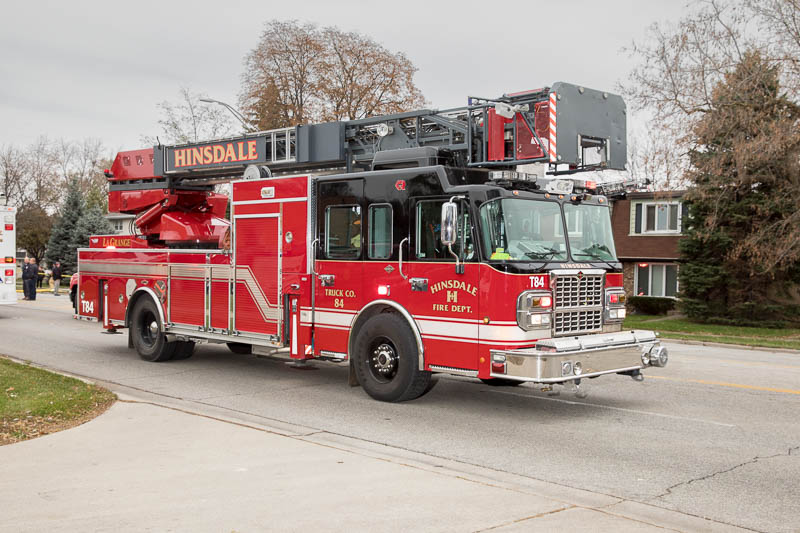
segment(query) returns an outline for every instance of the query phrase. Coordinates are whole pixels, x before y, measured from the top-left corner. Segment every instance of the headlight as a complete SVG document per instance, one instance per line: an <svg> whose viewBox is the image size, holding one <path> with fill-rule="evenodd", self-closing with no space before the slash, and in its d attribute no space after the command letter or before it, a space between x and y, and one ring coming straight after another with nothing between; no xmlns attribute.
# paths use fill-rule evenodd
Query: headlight
<svg viewBox="0 0 800 533"><path fill-rule="evenodd" d="M551 292L538 290L539 291L525 291L519 295L517 303L517 322L519 327L527 331L537 329L549 329L551 324L551 316L553 304L553 298Z"/></svg>
<svg viewBox="0 0 800 533"><path fill-rule="evenodd" d="M582 364L579 362L575 362L573 365L573 371L575 375L581 375L582 373Z"/></svg>
<svg viewBox="0 0 800 533"><path fill-rule="evenodd" d="M571 362L567 361L566 361L562 363L562 376L572 375L573 371L573 366Z"/></svg>
<svg viewBox="0 0 800 533"><path fill-rule="evenodd" d="M605 294L605 312L604 316L607 321L622 321L626 316L625 304L626 298L625 293L618 289L607 290Z"/></svg>

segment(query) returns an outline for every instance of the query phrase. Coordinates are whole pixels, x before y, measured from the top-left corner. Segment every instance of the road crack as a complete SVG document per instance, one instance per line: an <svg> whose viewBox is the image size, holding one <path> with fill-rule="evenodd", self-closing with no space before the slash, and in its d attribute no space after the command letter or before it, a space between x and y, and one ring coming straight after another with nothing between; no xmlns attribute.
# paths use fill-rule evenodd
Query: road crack
<svg viewBox="0 0 800 533"><path fill-rule="evenodd" d="M729 473L745 466L757 463L760 461L783 457L787 457L792 456L793 452L800 450L800 446L791 447L784 453L779 453L767 456L757 456L726 469L717 471L695 478L677 483L671 486L666 488L664 492L650 499L655 500L663 498L672 494L675 489L693 484L693 483L707 480L717 476Z"/></svg>

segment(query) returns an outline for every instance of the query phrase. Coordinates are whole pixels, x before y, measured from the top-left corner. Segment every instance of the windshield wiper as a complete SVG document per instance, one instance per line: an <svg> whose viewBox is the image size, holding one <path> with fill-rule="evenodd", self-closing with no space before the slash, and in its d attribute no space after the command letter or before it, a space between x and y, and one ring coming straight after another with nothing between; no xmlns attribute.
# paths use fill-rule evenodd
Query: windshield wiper
<svg viewBox="0 0 800 533"><path fill-rule="evenodd" d="M560 253L561 251L553 248L549 248L542 252L531 251L524 254L531 259L549 259L553 257L553 255Z"/></svg>
<svg viewBox="0 0 800 533"><path fill-rule="evenodd" d="M602 262L609 266L611 269L615 269L617 267L606 259L591 251L596 250L603 251L611 255L610 251L605 245L601 245L593 244L593 245L584 249L580 250L573 254L573 257L579 255L583 255Z"/></svg>

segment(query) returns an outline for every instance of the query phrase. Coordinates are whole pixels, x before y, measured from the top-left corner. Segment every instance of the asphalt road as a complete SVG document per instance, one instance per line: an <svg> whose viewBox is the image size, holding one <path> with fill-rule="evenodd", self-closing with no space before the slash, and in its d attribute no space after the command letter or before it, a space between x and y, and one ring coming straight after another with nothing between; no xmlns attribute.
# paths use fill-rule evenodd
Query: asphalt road
<svg viewBox="0 0 800 533"><path fill-rule="evenodd" d="M432 392L417 401L390 405L372 400L360 389L347 387L347 369L345 365L319 364L316 370L297 370L280 361L232 354L223 345L199 345L192 359L158 364L143 362L127 345L127 335L102 335L100 325L72 320L66 297L40 296L39 302L0 307L0 353L95 379L193 403L199 409L222 409L230 416L255 417L277 423L296 424L337 435L390 446L402 453L409 451L486 468L641 503L756 531L800 531L800 354L675 344L668 344L671 360L665 369L650 369L643 384L618 375L587 381L588 398L580 399L566 392L555 398L529 385L513 388L493 388L469 379L444 377Z"/></svg>

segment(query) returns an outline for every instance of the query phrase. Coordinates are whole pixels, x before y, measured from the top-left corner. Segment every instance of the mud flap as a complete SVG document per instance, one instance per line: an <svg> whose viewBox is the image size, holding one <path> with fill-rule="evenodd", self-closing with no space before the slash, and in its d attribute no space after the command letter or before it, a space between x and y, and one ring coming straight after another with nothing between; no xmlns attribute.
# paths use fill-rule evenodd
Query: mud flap
<svg viewBox="0 0 800 533"><path fill-rule="evenodd" d="M354 387L360 386L356 373L353 359L354 358L350 357L349 366L349 375L348 382L349 386Z"/></svg>

